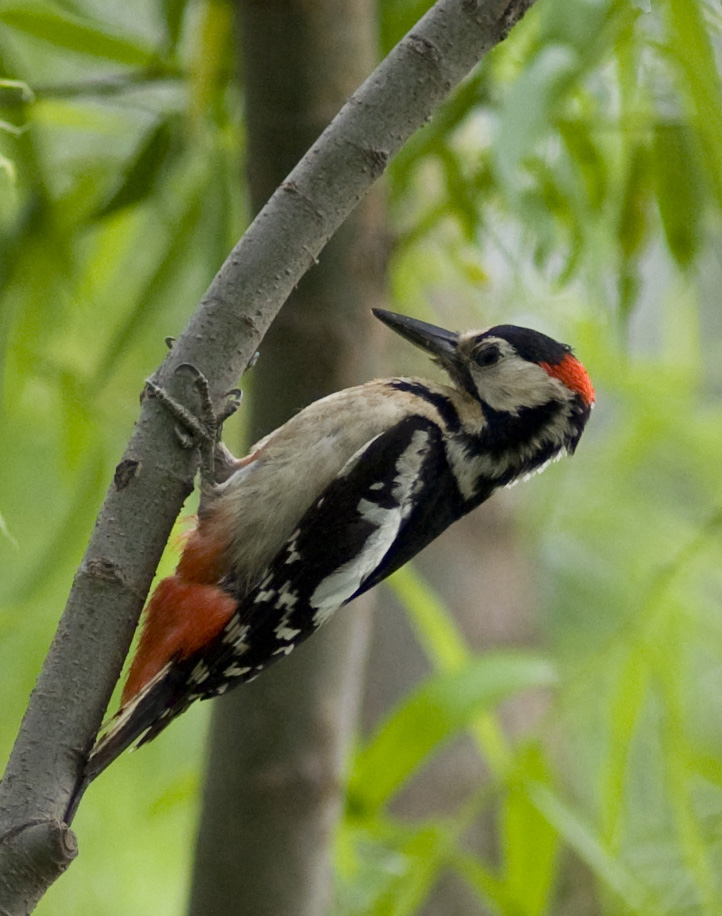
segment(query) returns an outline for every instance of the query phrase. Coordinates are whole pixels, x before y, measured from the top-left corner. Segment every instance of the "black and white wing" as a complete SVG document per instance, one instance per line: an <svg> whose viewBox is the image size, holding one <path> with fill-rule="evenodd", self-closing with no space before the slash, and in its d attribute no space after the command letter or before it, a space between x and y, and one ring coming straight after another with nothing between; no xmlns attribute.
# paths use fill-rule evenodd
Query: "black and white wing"
<svg viewBox="0 0 722 916"><path fill-rule="evenodd" d="M411 415L364 445L307 511L254 589L244 595L238 587L239 608L214 641L183 661L172 661L118 716L107 737L100 742L91 757L88 782L125 748L151 740L196 699L214 697L241 683L251 680L314 633L335 611L401 566L466 510L447 462L439 427L422 415ZM232 595L237 588L232 578L221 584Z"/></svg>
<svg viewBox="0 0 722 916"><path fill-rule="evenodd" d="M235 680L250 680L275 661L287 655L321 626L337 609L359 595L407 561L464 512L463 501L448 466L439 427L424 416L412 415L365 444L309 508L256 587L246 596L213 647L205 647L189 687L203 697L225 692ZM223 583L232 594L234 583Z"/></svg>

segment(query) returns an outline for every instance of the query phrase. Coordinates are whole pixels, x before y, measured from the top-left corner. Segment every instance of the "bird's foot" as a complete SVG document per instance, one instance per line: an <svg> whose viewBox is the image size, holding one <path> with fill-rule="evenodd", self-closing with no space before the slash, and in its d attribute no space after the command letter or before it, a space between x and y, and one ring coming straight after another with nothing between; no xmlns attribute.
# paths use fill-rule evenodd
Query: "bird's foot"
<svg viewBox="0 0 722 916"><path fill-rule="evenodd" d="M221 408L217 413L213 405L208 380L198 368L189 363L183 363L176 368L175 374L188 373L200 402L199 411L195 412L181 403L151 379L146 380L144 395L156 398L178 422L174 432L183 448L198 448L200 453L200 465L202 481L206 486L212 486L216 481L216 452L219 447L223 424L239 407L243 393L238 389L233 389L226 394Z"/></svg>

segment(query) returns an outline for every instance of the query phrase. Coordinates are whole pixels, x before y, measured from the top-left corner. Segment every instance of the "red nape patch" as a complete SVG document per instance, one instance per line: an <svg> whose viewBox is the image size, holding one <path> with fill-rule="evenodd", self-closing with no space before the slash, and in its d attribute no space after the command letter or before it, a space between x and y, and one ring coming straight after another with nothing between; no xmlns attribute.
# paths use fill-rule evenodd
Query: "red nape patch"
<svg viewBox="0 0 722 916"><path fill-rule="evenodd" d="M121 698L121 705L127 704L173 658L181 659L186 658L211 640L220 632L237 608L237 600L217 586L187 582L177 576L170 576L159 583L147 607L141 636Z"/></svg>
<svg viewBox="0 0 722 916"><path fill-rule="evenodd" d="M558 379L569 389L578 393L589 407L595 402L595 393L590 379L584 367L578 359L569 353L558 363L554 365L543 362L539 364L548 374Z"/></svg>

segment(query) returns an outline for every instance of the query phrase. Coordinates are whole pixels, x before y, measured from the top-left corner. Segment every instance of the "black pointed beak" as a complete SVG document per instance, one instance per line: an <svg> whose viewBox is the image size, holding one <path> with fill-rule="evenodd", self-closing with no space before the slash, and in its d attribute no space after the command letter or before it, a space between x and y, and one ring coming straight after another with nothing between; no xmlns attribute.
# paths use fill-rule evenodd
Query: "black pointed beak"
<svg viewBox="0 0 722 916"><path fill-rule="evenodd" d="M379 308L373 308L372 312L381 321L401 336L413 344L427 351L446 369L451 369L455 367L458 342L458 334L427 323Z"/></svg>

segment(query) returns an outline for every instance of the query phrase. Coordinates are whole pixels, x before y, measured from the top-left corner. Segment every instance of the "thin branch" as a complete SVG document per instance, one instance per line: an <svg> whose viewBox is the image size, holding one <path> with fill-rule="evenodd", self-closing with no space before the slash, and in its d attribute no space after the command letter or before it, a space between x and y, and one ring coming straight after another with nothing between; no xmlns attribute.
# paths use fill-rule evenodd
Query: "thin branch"
<svg viewBox="0 0 722 916"><path fill-rule="evenodd" d="M196 457L180 449L173 433L173 423L154 399L145 399L131 439L103 505L56 634L25 715L0 788L0 912L13 916L30 912L51 883L72 861L73 841L60 825L117 679L154 572L174 520L192 487ZM182 363L194 363L208 378L215 401L230 389L256 350L273 317L327 241L399 149L485 53L500 41L535 0L440 0L358 90L269 201L224 263L189 323L153 379L183 399L175 369Z"/></svg>

